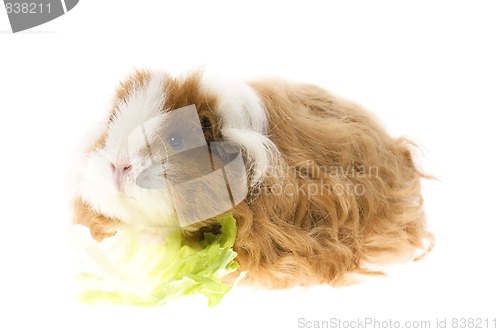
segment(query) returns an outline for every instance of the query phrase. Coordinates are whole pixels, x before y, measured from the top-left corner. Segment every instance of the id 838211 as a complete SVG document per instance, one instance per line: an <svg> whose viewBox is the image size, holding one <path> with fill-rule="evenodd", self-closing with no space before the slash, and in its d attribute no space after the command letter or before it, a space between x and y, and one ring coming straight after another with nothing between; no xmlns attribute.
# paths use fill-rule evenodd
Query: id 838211
<svg viewBox="0 0 500 332"><path fill-rule="evenodd" d="M40 3L18 2L5 2L5 8L8 14L12 13L17 14L21 13L24 14L40 14L47 13L47 14L51 13L51 3Z"/></svg>

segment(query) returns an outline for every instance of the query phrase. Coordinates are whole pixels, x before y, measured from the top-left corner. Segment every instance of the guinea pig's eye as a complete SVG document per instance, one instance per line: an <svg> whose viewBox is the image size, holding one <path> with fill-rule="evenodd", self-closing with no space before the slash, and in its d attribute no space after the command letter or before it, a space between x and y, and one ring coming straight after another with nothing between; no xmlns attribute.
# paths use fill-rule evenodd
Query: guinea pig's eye
<svg viewBox="0 0 500 332"><path fill-rule="evenodd" d="M177 132L175 132L168 135L167 140L168 144L173 148L177 150L181 149L184 145L184 140L183 136L179 133Z"/></svg>

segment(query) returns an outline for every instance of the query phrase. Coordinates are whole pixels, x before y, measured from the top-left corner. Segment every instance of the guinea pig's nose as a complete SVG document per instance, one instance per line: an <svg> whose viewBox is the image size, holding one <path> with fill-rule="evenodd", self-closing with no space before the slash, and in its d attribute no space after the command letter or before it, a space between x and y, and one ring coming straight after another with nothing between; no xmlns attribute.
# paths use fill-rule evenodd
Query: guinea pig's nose
<svg viewBox="0 0 500 332"><path fill-rule="evenodd" d="M125 175L131 171L132 167L133 166L129 164L127 165L118 165L118 166L113 163L111 163L111 166L113 173L121 175Z"/></svg>
<svg viewBox="0 0 500 332"><path fill-rule="evenodd" d="M114 175L114 179L116 187L116 188L119 192L123 193L124 189L125 179L126 175L131 171L132 167L133 166L129 164L123 165L124 164L118 165L113 164L115 163L111 163L111 168Z"/></svg>

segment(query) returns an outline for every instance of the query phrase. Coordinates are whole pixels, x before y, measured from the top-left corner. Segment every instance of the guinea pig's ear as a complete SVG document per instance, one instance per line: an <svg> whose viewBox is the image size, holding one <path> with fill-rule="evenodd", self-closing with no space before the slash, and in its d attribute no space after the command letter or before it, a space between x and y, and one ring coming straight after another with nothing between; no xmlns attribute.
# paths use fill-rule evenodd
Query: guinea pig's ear
<svg viewBox="0 0 500 332"><path fill-rule="evenodd" d="M256 186L267 176L272 175L273 170L280 168L281 156L276 146L270 139L268 133L269 126L266 108L260 97L252 87L244 82L236 80L230 80L211 77L204 74L201 87L208 95L215 97L217 101L215 109L217 114L217 122L212 122L213 127L216 131L216 135L220 133L221 137L215 136L215 141L221 141L232 143L241 149L246 165L251 176L251 186Z"/></svg>

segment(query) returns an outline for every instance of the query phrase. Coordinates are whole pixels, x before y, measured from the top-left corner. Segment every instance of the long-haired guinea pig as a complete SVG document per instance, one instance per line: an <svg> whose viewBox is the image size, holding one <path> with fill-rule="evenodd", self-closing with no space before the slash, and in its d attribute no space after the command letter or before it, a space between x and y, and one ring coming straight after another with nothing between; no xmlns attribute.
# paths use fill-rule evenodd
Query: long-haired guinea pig
<svg viewBox="0 0 500 332"><path fill-rule="evenodd" d="M229 210L237 221L237 237L234 247L242 271L248 271L245 281L268 287L286 287L324 283L339 284L349 272L368 272L367 263L414 257L426 251L431 234L427 231L419 180L426 176L416 168L413 152L414 145L405 139L391 137L367 111L314 85L293 83L275 79L256 80L248 82L216 80L199 71L177 78L164 73L143 70L136 72L119 85L103 130L90 139L75 172L74 222L89 227L93 239L100 241L127 227L158 234L179 225L179 211L218 211L221 215ZM224 161L224 155L236 160L241 158L243 175L236 182L246 190L237 189L241 198L230 197L232 205L218 198L230 186L210 184L178 191L174 185L148 186L146 178L177 178L179 186L216 171L214 160ZM197 221L191 214L184 236L195 238L203 232L220 231L213 222L218 216L200 213ZM209 153L200 157L177 153L183 146L206 147ZM217 152L213 142L222 142L230 148ZM207 162L213 169L206 170Z"/></svg>

